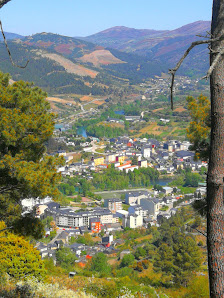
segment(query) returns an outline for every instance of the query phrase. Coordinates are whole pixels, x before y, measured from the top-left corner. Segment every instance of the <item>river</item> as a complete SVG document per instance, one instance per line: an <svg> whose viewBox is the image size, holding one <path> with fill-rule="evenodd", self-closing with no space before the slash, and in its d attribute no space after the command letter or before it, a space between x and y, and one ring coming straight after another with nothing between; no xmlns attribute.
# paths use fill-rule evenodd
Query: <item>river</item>
<svg viewBox="0 0 224 298"><path fill-rule="evenodd" d="M82 136L83 137L87 138L87 135L86 130L84 126L80 126L82 127L78 127L77 130L77 134Z"/></svg>
<svg viewBox="0 0 224 298"><path fill-rule="evenodd" d="M125 114L124 110L117 110L119 111L114 111L115 114L120 115L125 115Z"/></svg>

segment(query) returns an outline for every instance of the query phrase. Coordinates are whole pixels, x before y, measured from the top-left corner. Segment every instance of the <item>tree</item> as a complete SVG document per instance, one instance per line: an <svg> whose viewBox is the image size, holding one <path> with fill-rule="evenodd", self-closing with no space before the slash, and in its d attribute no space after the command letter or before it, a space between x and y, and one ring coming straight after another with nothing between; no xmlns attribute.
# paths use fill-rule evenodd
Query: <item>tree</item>
<svg viewBox="0 0 224 298"><path fill-rule="evenodd" d="M189 126L187 129L187 135L189 139L193 144L191 147L191 150L194 150L196 153L195 157L204 160L208 160L209 152L209 144L211 120L210 117L210 100L206 97L201 95L196 99L192 97L187 97L188 107L189 112L190 110L191 121Z"/></svg>
<svg viewBox="0 0 224 298"><path fill-rule="evenodd" d="M92 257L91 262L90 270L95 272L109 274L111 270L111 269L110 265L107 262L107 258L105 254L101 252L99 253L98 253Z"/></svg>
<svg viewBox="0 0 224 298"><path fill-rule="evenodd" d="M185 186L198 187L198 184L201 180L201 176L197 173L186 173L185 178Z"/></svg>
<svg viewBox="0 0 224 298"><path fill-rule="evenodd" d="M132 159L132 165L138 165L138 159L136 155L134 155Z"/></svg>
<svg viewBox="0 0 224 298"><path fill-rule="evenodd" d="M28 276L30 277L32 276L41 279L45 276L45 271L43 261L42 261L38 250L26 240L22 237L14 234L7 230L3 231L0 231L0 272L2 273L6 273L13 277L17 279L24 278ZM7 228L4 222L0 222L0 230Z"/></svg>
<svg viewBox="0 0 224 298"><path fill-rule="evenodd" d="M141 257L145 257L146 253L145 249L141 247L138 247L135 252L134 254L135 258L139 260Z"/></svg>
<svg viewBox="0 0 224 298"><path fill-rule="evenodd" d="M207 176L207 237L208 259L210 294L211 297L224 297L224 260L223 256L224 246L224 202L223 198L224 178L224 150L223 152L224 144L224 100L224 28L224 0L213 0L213 5L211 31L210 35L211 39L192 43L174 69L169 72L172 74L171 95L171 107L173 107L173 85L175 73L192 48L197 45L206 43L210 44L210 67L206 76L206 78L210 77L211 126L210 140L209 144L210 148L209 153L209 164Z"/></svg>
<svg viewBox="0 0 224 298"><path fill-rule="evenodd" d="M75 254L75 253L72 252L69 247L63 247L56 251L56 257L57 261L61 266L62 268L72 270L72 267L74 263L77 258Z"/></svg>
<svg viewBox="0 0 224 298"><path fill-rule="evenodd" d="M207 236L208 258L210 289L210 297L224 297L224 260L223 256L224 248L224 202L223 198L224 178L224 124L223 118L224 116L224 55L219 54L224 51L224 24L223 20L224 16L224 0L213 0L213 9L211 30L211 34L213 41L211 43L210 62L211 66L215 66L210 77L211 116L211 130L210 145L209 164L207 178L207 202L208 206L207 210ZM218 63L214 64L218 59ZM213 40L217 38L217 41Z"/></svg>
<svg viewBox="0 0 224 298"><path fill-rule="evenodd" d="M19 219L21 212L21 200L27 198L43 198L49 195L56 198L59 194L56 185L61 176L57 173L56 166L63 163L62 158L54 158L46 155L45 143L53 133L55 115L49 112L50 107L46 99L46 93L28 83L21 81L9 85L9 75L0 73L0 169L0 219L4 219L6 223L11 225L15 219Z"/></svg>
<svg viewBox="0 0 224 298"><path fill-rule="evenodd" d="M132 265L135 259L134 255L130 254L125 254L127 255L123 255L125 256L123 257L121 262L120 265L121 269L123 267L129 267L127 266Z"/></svg>

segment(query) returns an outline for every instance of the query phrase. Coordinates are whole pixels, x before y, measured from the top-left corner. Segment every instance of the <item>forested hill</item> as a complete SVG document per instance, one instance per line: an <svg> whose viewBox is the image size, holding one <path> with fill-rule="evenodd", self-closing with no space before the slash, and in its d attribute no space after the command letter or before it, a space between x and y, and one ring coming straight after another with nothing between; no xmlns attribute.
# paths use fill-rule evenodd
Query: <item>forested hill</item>
<svg viewBox="0 0 224 298"><path fill-rule="evenodd" d="M170 48L177 48L179 57L192 39L188 34L174 37L171 39L165 39L150 49L148 54L144 56L124 52L94 44L90 42L70 37L49 33L41 33L30 36L19 38L16 34L17 39L8 40L8 44L12 54L13 59L20 65L24 65L28 59L30 61L26 69L15 68L11 65L8 54L3 42L0 42L0 70L4 72L9 72L14 80L20 79L33 82L44 89L51 94L75 93L80 94L104 95L107 88L112 86L119 87L130 84L137 84L149 78L162 73L167 73L169 68L175 65L177 56L175 51L170 51L164 50ZM198 49L194 51L189 59L185 61L179 73L183 75L196 75L200 76L207 67L208 63L208 59L205 48ZM10 32L9 37L13 36ZM195 33L196 29L191 31Z"/></svg>
<svg viewBox="0 0 224 298"><path fill-rule="evenodd" d="M180 58L193 41L200 39L197 35L206 35L210 29L211 23L208 21L198 21L193 23L183 26L174 30L159 30L139 29L129 28L122 26L116 26L95 34L83 38L84 40L93 42L93 43L118 50L123 52L130 53L144 57L147 60L152 61L157 60L157 63L167 64L170 69ZM207 68L209 63L207 54L208 52L206 45L196 47L185 61L182 69L180 69L181 74L188 74L189 75L202 73Z"/></svg>
<svg viewBox="0 0 224 298"><path fill-rule="evenodd" d="M9 72L12 76L13 80L18 80L20 79L33 82L47 91L51 93L57 93L59 94L68 93L102 95L108 86L114 86L118 87L132 83L139 83L146 79L155 75L161 75L162 72L167 72L168 66L157 61L151 61L136 55L124 53L114 50L107 49L82 40L50 33L41 33L19 39L8 40L8 44L13 58L18 65L25 65L27 60L31 61L25 69L16 68L11 65L7 51L3 42L0 42L0 70L4 72Z"/></svg>

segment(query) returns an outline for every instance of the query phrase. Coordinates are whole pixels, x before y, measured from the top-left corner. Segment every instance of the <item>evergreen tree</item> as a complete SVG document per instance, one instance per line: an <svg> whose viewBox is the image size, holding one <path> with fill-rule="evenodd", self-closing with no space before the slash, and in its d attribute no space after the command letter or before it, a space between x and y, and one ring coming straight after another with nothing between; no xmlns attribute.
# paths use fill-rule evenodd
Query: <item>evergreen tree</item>
<svg viewBox="0 0 224 298"><path fill-rule="evenodd" d="M9 85L9 76L0 72L0 219L11 225L16 218L20 217L21 211L21 200L32 198L43 198L47 196L57 197L58 193L56 185L61 176L57 173L56 166L63 163L62 159L50 157L45 154L45 142L49 139L53 132L55 115L49 112L50 106L46 99L46 93L28 83L21 81Z"/></svg>
<svg viewBox="0 0 224 298"><path fill-rule="evenodd" d="M22 237L14 234L6 230L2 230L6 228L5 222L0 222L0 272L9 274L9 276L19 279L32 276L41 279L45 276L45 271L43 261L42 261L38 250L26 240Z"/></svg>

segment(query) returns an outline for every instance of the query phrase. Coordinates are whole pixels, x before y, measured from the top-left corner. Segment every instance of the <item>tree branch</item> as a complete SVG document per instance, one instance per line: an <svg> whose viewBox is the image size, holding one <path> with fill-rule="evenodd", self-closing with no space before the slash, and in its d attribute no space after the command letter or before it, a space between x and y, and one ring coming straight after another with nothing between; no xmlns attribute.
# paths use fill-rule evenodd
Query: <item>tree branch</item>
<svg viewBox="0 0 224 298"><path fill-rule="evenodd" d="M3 30L2 23L0 20L0 26L1 30L5 45L9 55L10 59L11 62L13 66L24 69L28 65L29 61L28 59L26 63L25 66L20 66L15 63L14 62L12 58L11 53L9 49L5 35ZM9 1L11 0L7 0ZM1 9L1 5L0 7Z"/></svg>
<svg viewBox="0 0 224 298"><path fill-rule="evenodd" d="M203 44L210 44L212 42L218 41L224 39L224 35L222 35L216 38L205 40L198 41L192 42L192 43L178 62L174 68L169 70L169 72L171 75L172 76L171 80L171 84L170 88L171 92L170 98L171 96L171 108L173 111L173 92L174 84L175 74L176 72L180 67L182 63L192 49L196 46Z"/></svg>
<svg viewBox="0 0 224 298"><path fill-rule="evenodd" d="M0 9L6 4L12 0L0 0Z"/></svg>
<svg viewBox="0 0 224 298"><path fill-rule="evenodd" d="M195 230L199 233L203 235L203 236L207 238L207 234L204 233L196 228L191 227L191 229Z"/></svg>
<svg viewBox="0 0 224 298"><path fill-rule="evenodd" d="M224 53L224 48L223 50L217 53L217 55L212 63L212 64L209 69L206 75L207 76L205 76L200 79L204 79L208 80L208 79L212 73L218 62L221 57Z"/></svg>

